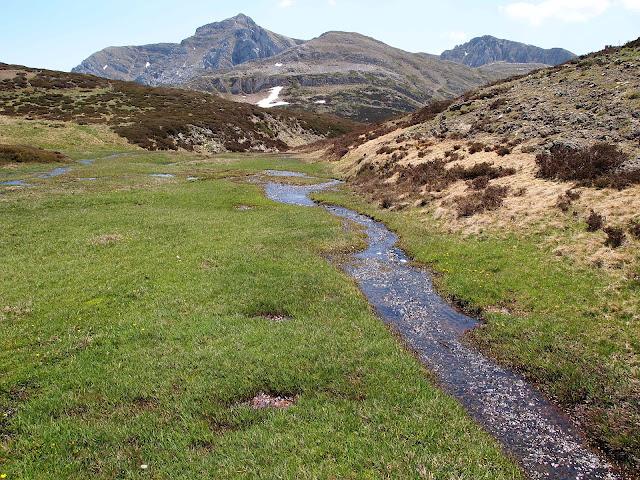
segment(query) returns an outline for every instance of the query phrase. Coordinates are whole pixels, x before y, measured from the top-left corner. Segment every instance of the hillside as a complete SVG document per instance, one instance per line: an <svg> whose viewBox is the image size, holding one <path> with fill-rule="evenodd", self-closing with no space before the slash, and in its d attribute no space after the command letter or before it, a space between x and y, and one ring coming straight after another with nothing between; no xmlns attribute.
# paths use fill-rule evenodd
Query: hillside
<svg viewBox="0 0 640 480"><path fill-rule="evenodd" d="M526 374L575 416L591 434L594 443L636 470L640 467L640 335L639 331L640 165L640 39L621 48L609 48L571 62L470 92L453 101L436 103L405 119L382 125L366 134L339 139L326 153L341 157L336 166L364 198L362 210L393 223L419 257L443 273L442 289L472 311L481 313L488 325L473 334L473 341L507 364Z"/></svg>
<svg viewBox="0 0 640 480"><path fill-rule="evenodd" d="M93 76L36 69L0 64L0 115L19 118L53 120L86 124L103 124L132 143L148 149L169 150L183 149L210 152L233 151L280 151L328 136L339 134L354 128L354 124L337 118L290 111L269 111L250 105L231 102L209 94L179 89L146 87L135 83L104 79Z"/></svg>
<svg viewBox="0 0 640 480"><path fill-rule="evenodd" d="M488 35L473 39L441 54L442 59L466 65L472 67L479 67L489 64L499 62L528 64L534 63L552 66L558 65L577 57L573 53L561 48L545 49L538 47L508 40L500 39Z"/></svg>
<svg viewBox="0 0 640 480"><path fill-rule="evenodd" d="M230 70L202 74L187 84L194 89L220 92L247 101L255 101L254 95L276 86L284 87L281 96L283 101L314 112L329 112L361 121L374 122L418 109L431 100L449 98L497 78L492 73L480 71L450 62L444 62L433 56L409 53L357 33L329 32L266 60L250 62Z"/></svg>
<svg viewBox="0 0 640 480"><path fill-rule="evenodd" d="M250 17L240 14L232 18L203 26L197 29L195 35L184 40L178 44L168 43L139 46L109 47L92 55L75 68L72 72L90 74L111 79L133 81L149 85L180 85L202 71L224 69L253 60L267 58L296 45L299 41L274 33L260 27Z"/></svg>

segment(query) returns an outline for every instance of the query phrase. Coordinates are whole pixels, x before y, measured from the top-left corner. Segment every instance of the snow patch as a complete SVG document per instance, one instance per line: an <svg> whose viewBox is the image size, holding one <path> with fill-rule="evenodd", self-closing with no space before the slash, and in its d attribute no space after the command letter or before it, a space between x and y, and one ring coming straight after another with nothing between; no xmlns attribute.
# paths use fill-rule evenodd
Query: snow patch
<svg viewBox="0 0 640 480"><path fill-rule="evenodd" d="M281 63L276 63L275 66L277 67L281 67L284 65Z"/></svg>
<svg viewBox="0 0 640 480"><path fill-rule="evenodd" d="M103 70L106 70L108 67L108 65L104 65Z"/></svg>
<svg viewBox="0 0 640 480"><path fill-rule="evenodd" d="M275 87L271 89L268 97L262 100L257 103L258 106L264 108L269 108L286 105L290 103L282 101L277 101L278 98L284 87Z"/></svg>
<svg viewBox="0 0 640 480"><path fill-rule="evenodd" d="M151 66L150 62L146 62L145 67L145 68L149 68Z"/></svg>
<svg viewBox="0 0 640 480"><path fill-rule="evenodd" d="M326 100L318 100L313 103L317 104L325 104L327 103Z"/></svg>

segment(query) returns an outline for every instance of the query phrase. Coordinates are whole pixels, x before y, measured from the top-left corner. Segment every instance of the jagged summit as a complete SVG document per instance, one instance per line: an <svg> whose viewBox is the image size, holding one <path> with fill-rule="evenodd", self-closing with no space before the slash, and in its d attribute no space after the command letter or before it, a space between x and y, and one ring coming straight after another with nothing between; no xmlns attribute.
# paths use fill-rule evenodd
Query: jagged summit
<svg viewBox="0 0 640 480"><path fill-rule="evenodd" d="M231 68L246 62L271 57L302 42L271 32L259 26L249 17L241 13L232 18L206 25L197 29L194 35L177 44L166 43L141 46L109 47L92 55L72 71L76 73L87 73L111 79L135 81L150 85L170 84L179 85L201 72Z"/></svg>
<svg viewBox="0 0 640 480"><path fill-rule="evenodd" d="M214 31L228 28L239 27L245 27L250 28L258 26L252 18L240 12L238 15L218 22L214 22L197 28L195 34L196 36L203 35L207 35Z"/></svg>

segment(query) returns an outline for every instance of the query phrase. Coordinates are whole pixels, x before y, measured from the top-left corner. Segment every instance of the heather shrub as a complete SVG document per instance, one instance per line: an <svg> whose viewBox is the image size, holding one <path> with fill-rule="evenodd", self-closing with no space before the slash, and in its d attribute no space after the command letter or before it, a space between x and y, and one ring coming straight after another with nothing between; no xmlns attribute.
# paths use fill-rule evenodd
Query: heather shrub
<svg viewBox="0 0 640 480"><path fill-rule="evenodd" d="M586 218L587 227L587 231L592 232L596 232L604 227L604 217L593 210L591 210L590 215Z"/></svg>
<svg viewBox="0 0 640 480"><path fill-rule="evenodd" d="M556 206L564 212L568 212L573 202L578 200L581 196L579 192L569 189L563 194L559 196L557 201Z"/></svg>
<svg viewBox="0 0 640 480"><path fill-rule="evenodd" d="M621 227L613 227L612 226L604 228L604 232L607 234L607 238L604 244L612 248L617 248L621 246L624 242L626 237L624 231Z"/></svg>
<svg viewBox="0 0 640 480"><path fill-rule="evenodd" d="M504 201L509 191L508 187L500 186L489 186L484 191L472 193L466 196L456 198L456 209L459 217L469 217L486 211L495 210L502 206Z"/></svg>
<svg viewBox="0 0 640 480"><path fill-rule="evenodd" d="M576 148L565 145L555 145L549 153L541 153L535 158L539 169L537 175L540 178L568 181L576 181L581 185L603 188L608 187L622 189L634 183L640 183L640 171L619 171L620 167L627 161L627 156L615 146L607 143L598 143L586 148Z"/></svg>
<svg viewBox="0 0 640 480"><path fill-rule="evenodd" d="M474 142L469 145L469 152L470 154L474 154L480 152L484 150L485 146L483 143L478 142Z"/></svg>
<svg viewBox="0 0 640 480"><path fill-rule="evenodd" d="M482 190L489 186L490 178L487 176L481 176L471 180L469 184L472 189L475 190Z"/></svg>
<svg viewBox="0 0 640 480"><path fill-rule="evenodd" d="M0 164L17 163L48 163L61 162L67 160L67 157L63 154L59 152L44 150L36 147L17 145L0 145Z"/></svg>
<svg viewBox="0 0 640 480"><path fill-rule="evenodd" d="M449 162L451 162L456 161L461 159L461 157L459 153L452 150L444 152L445 158L447 158Z"/></svg>
<svg viewBox="0 0 640 480"><path fill-rule="evenodd" d="M558 198L556 205L561 211L565 212L565 213L569 211L572 204L571 199L565 195L560 195Z"/></svg>
<svg viewBox="0 0 640 480"><path fill-rule="evenodd" d="M450 169L450 174L454 176L456 179L467 180L472 180L476 178L485 176L490 179L494 179L512 175L516 173L515 168L494 167L491 163L483 162L474 165L468 168L457 166Z"/></svg>
<svg viewBox="0 0 640 480"><path fill-rule="evenodd" d="M499 146L501 147L497 147L495 151L499 156L505 156L511 153L511 149L509 147L503 146Z"/></svg>

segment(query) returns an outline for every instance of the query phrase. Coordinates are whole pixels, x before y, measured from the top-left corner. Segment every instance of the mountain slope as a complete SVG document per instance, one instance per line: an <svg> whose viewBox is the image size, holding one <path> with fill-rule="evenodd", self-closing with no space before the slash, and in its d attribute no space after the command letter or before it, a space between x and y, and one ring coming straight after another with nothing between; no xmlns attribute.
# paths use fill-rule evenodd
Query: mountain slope
<svg viewBox="0 0 640 480"><path fill-rule="evenodd" d="M430 100L448 98L488 82L495 76L450 62L444 62L434 56L409 53L389 46L374 39L356 33L340 32L328 32L319 37L292 48L266 60L249 62L233 69L220 72L208 72L193 79L187 85L198 90L215 91L241 98L278 86L284 86L283 100L301 108L317 112L333 112L345 117L366 121L376 121L418 109ZM248 102L256 99L248 97Z"/></svg>
<svg viewBox="0 0 640 480"><path fill-rule="evenodd" d="M240 14L235 17L198 28L195 35L177 44L167 43L142 46L110 47L92 55L72 71L76 73L91 74L111 79L134 81L150 85L178 85L192 77L196 72L229 68L253 60L270 57L300 43L299 41L274 33L260 27L250 17Z"/></svg>
<svg viewBox="0 0 640 480"><path fill-rule="evenodd" d="M85 124L103 124L132 143L148 149L184 149L210 152L231 151L280 151L324 137L343 133L355 127L351 122L333 117L312 115L304 112L280 111L269 112L254 106L228 101L213 95L181 89L143 86L135 83L104 79L87 75L50 71L0 64L0 115L33 119L55 120Z"/></svg>
<svg viewBox="0 0 640 480"><path fill-rule="evenodd" d="M466 65L472 67L479 67L496 62L519 63L535 63L547 65L557 65L573 59L576 55L562 48L544 49L534 46L512 41L496 38L489 35L475 38L464 44L458 46L441 54L442 59Z"/></svg>

